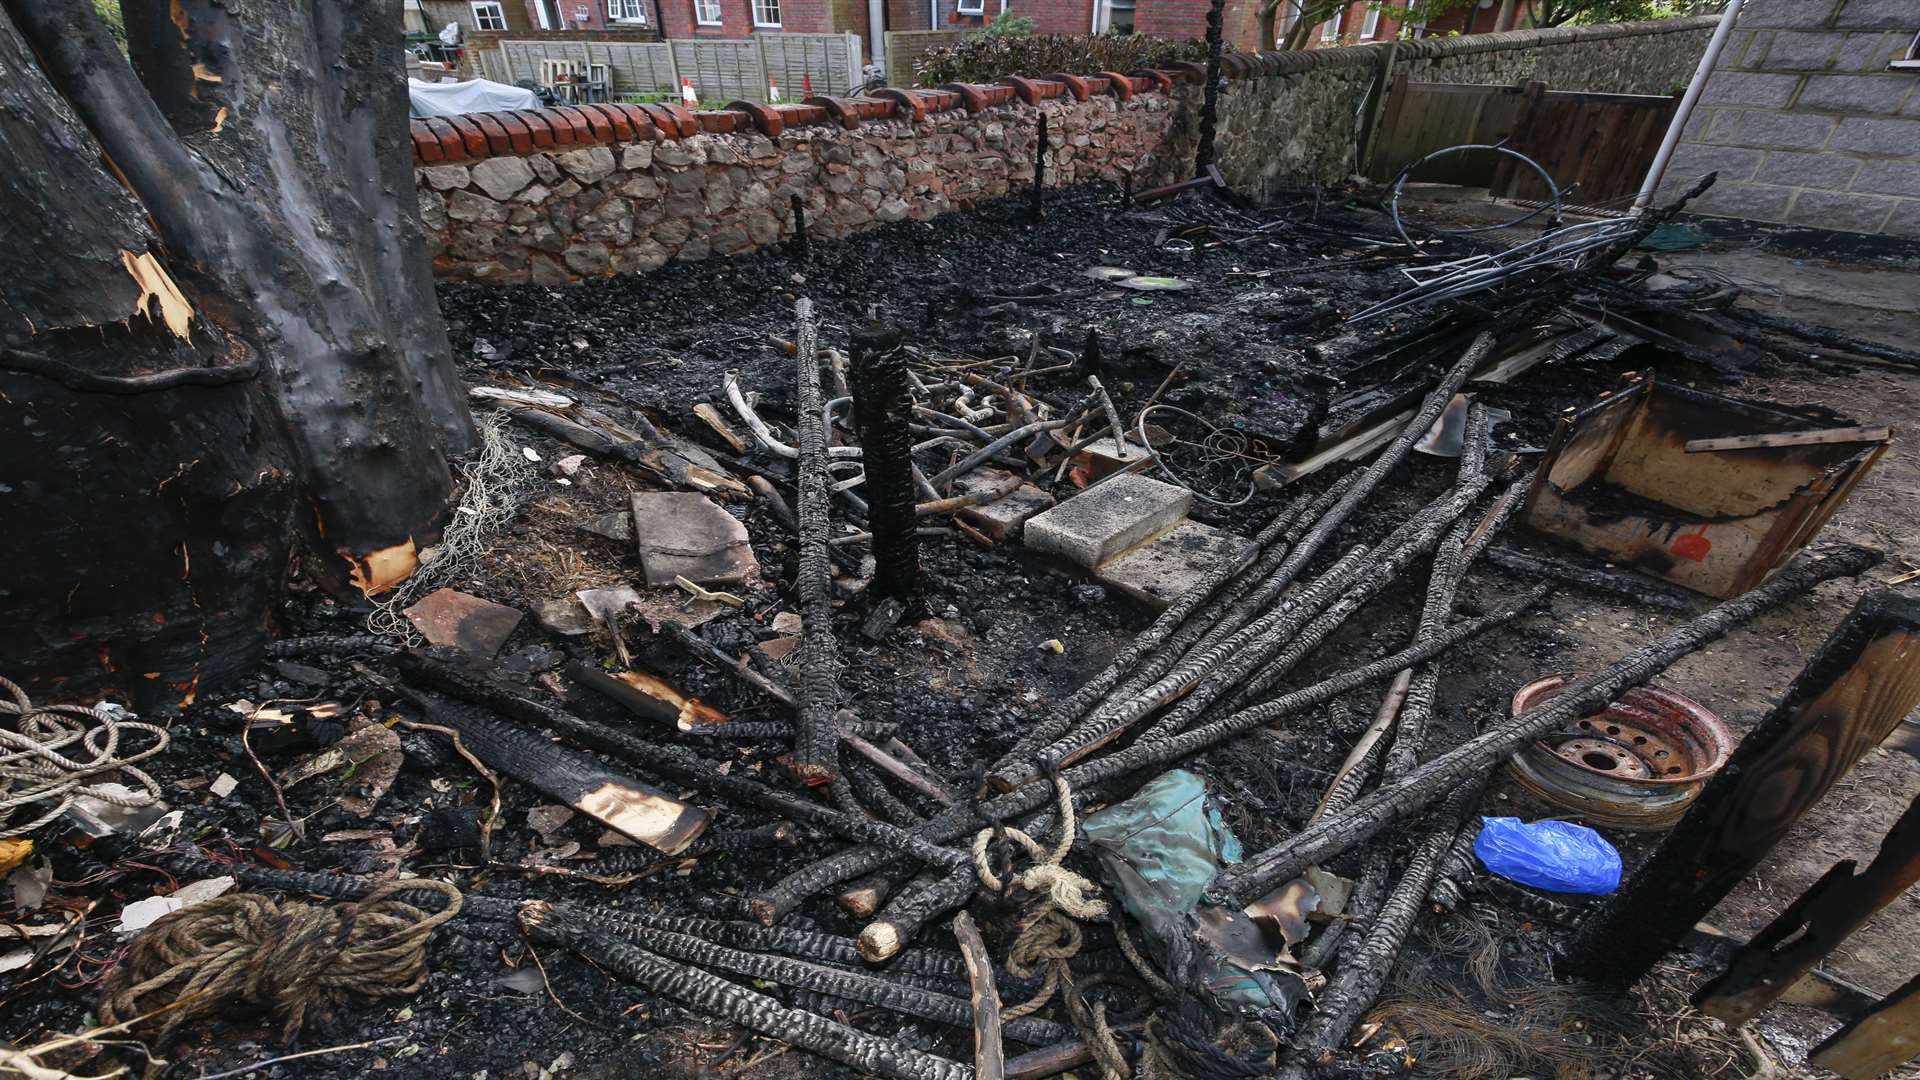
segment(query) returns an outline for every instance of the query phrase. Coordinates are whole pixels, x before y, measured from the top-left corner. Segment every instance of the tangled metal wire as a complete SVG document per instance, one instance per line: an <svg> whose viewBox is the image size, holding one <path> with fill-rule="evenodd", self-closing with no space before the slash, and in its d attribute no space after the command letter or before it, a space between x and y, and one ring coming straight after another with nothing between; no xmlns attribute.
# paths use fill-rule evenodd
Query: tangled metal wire
<svg viewBox="0 0 1920 1080"><path fill-rule="evenodd" d="M1262 453L1251 438L1243 432L1218 425L1184 409L1163 403L1155 403L1146 407L1135 417L1135 435L1159 468L1175 483L1187 489L1204 502L1228 508L1244 505L1254 497L1258 489L1252 475L1256 468L1279 460L1272 455ZM1193 477L1176 472L1164 455L1147 440L1147 416L1160 411L1173 413L1200 425L1206 432L1198 441L1174 438L1175 445L1195 448L1201 455L1207 472L1224 477L1216 484L1196 483ZM1244 482L1247 490L1237 498L1228 496ZM1209 486L1218 494L1208 494Z"/></svg>
<svg viewBox="0 0 1920 1080"><path fill-rule="evenodd" d="M1402 270L1418 282L1412 288L1360 311L1346 320L1348 325L1361 323L1413 305L1429 303L1493 289L1524 273L1546 267L1577 268L1589 253L1607 249L1639 228L1639 219L1623 218L1581 222L1552 230L1495 254L1477 255L1450 262Z"/></svg>
<svg viewBox="0 0 1920 1080"><path fill-rule="evenodd" d="M420 553L420 565L412 575L375 602L366 624L370 632L414 646L422 640L402 612L421 596L454 578L484 552L491 538L512 521L534 478L527 462L505 435L506 419L503 413L475 416L480 449L462 470L462 498L443 533L440 543Z"/></svg>
<svg viewBox="0 0 1920 1080"><path fill-rule="evenodd" d="M12 700L0 700L0 715L12 721L0 725L0 840L22 836L57 818L82 795L128 808L152 805L160 796L158 784L135 764L165 751L170 740L166 730L154 724L124 718L128 714L114 706L88 707L73 705L36 706L20 686L0 676L0 687ZM125 736L136 731L151 736L153 745L130 753L121 745ZM25 806L45 803L50 807L26 822L15 821ZM99 779L119 772L138 785L137 789Z"/></svg>

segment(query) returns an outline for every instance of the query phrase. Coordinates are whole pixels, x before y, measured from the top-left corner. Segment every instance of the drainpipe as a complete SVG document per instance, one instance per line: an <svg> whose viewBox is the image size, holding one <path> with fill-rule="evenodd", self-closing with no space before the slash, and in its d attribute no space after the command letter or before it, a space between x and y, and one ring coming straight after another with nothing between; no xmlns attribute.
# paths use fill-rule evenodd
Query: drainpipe
<svg viewBox="0 0 1920 1080"><path fill-rule="evenodd" d="M929 0L929 29L936 31L940 29L938 13L939 11L939 0Z"/></svg>
<svg viewBox="0 0 1920 1080"><path fill-rule="evenodd" d="M1727 42L1744 0L1730 0L1708 44L1693 78L1686 90L1647 174L1633 206L1635 214L1644 211L1651 203L1686 126Z"/></svg>
<svg viewBox="0 0 1920 1080"><path fill-rule="evenodd" d="M886 0L867 0L867 11L869 27L869 53L873 64L885 71L886 67L885 45L884 41L886 14Z"/></svg>

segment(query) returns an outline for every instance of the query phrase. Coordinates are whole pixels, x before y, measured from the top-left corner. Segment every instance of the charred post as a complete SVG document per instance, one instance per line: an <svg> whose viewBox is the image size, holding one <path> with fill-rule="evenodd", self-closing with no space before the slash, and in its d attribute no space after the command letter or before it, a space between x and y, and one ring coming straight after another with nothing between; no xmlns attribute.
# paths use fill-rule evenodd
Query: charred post
<svg viewBox="0 0 1920 1080"><path fill-rule="evenodd" d="M1218 99L1221 86L1221 65L1224 48L1223 33L1223 16L1224 0L1211 0L1207 11L1205 40L1207 44L1206 81L1200 118L1194 171L1196 177L1206 175L1215 162L1215 140L1217 128Z"/></svg>
<svg viewBox="0 0 1920 1080"><path fill-rule="evenodd" d="M876 566L873 590L912 604L924 590L916 528L916 492L912 471L911 392L901 332L893 326L867 325L851 334L854 412L862 448L869 503L868 520Z"/></svg>
<svg viewBox="0 0 1920 1080"><path fill-rule="evenodd" d="M1046 159L1050 149L1050 145L1047 114L1043 110L1038 116L1037 138L1034 157L1034 174L1030 197L1029 213L1032 220L1037 222L1043 217L1043 191L1045 184Z"/></svg>

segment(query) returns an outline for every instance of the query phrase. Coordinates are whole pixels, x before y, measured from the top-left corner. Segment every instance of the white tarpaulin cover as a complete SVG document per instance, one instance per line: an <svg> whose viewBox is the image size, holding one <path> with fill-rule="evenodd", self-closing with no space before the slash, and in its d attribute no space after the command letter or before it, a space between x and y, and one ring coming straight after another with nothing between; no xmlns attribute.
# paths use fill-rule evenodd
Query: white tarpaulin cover
<svg viewBox="0 0 1920 1080"><path fill-rule="evenodd" d="M533 91L510 85L481 79L456 82L429 83L409 78L412 117L439 117L468 113L537 108L540 103Z"/></svg>

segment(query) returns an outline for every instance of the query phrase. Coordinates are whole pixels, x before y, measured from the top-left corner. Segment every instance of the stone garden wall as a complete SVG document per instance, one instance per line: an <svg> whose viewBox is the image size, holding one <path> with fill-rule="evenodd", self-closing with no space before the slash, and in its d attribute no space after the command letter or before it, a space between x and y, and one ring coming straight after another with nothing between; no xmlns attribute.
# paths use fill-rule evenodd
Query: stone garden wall
<svg viewBox="0 0 1920 1080"><path fill-rule="evenodd" d="M421 215L440 277L487 282L563 283L584 277L649 270L672 259L741 254L791 237L802 219L811 237L832 238L888 222L928 219L1030 185L1040 116L1050 129L1046 181L1053 187L1132 176L1137 189L1190 175L1205 68L1189 63L1170 70L1002 79L998 84L884 91L876 98L812 98L799 105L734 104L696 113L671 105L595 105L412 121ZM1646 23L1507 33L1225 58L1216 150L1219 167L1235 188L1256 193L1271 182L1336 183L1351 175L1367 118L1378 110L1375 95L1403 70L1419 81L1506 82L1542 77L1556 88L1632 93L1671 89L1697 61L1712 19L1675 19Z"/></svg>

